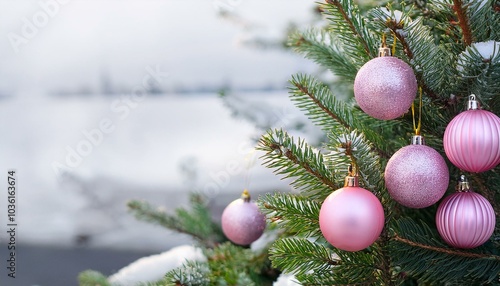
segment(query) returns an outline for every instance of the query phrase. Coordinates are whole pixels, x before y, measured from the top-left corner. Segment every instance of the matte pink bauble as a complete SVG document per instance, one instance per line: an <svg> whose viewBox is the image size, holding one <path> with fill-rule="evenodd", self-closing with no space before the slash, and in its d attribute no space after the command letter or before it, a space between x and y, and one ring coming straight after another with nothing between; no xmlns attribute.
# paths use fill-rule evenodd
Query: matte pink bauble
<svg viewBox="0 0 500 286"><path fill-rule="evenodd" d="M417 88L417 81L415 76L411 67L403 61L395 57L389 56L382 56L371 60L361 67L356 76L354 83L354 95L358 104L363 111L372 117L383 120L390 120L401 116L408 111L416 96Z"/></svg>
<svg viewBox="0 0 500 286"><path fill-rule="evenodd" d="M227 238L234 243L240 245L248 245L257 240L263 233L266 226L265 216L260 211L257 205L250 200L249 196L245 198L245 192L241 198L233 201L224 209L221 220L222 225L222 229Z"/></svg>
<svg viewBox="0 0 500 286"><path fill-rule="evenodd" d="M480 195L471 191L465 192L458 192L447 197L442 201L438 208L436 215L436 222L438 231L445 242L454 247L467 249L479 246L486 242L491 236L494 230L496 221L494 209L487 199Z"/></svg>
<svg viewBox="0 0 500 286"><path fill-rule="evenodd" d="M443 197L449 184L449 172L445 161L441 155L434 149L423 144L423 140L421 136L414 136L412 144L404 147L397 151L390 159L387 164L385 171L385 184L391 197L399 203L410 208L424 208L434 204Z"/></svg>
<svg viewBox="0 0 500 286"><path fill-rule="evenodd" d="M443 139L444 150L448 158L454 165L463 170L476 173L491 170L500 163L500 118L489 111L477 109L472 107L472 108L459 114L450 122L446 128Z"/></svg>
<svg viewBox="0 0 500 286"><path fill-rule="evenodd" d="M385 221L383 208L380 202L376 196L367 190L356 186L347 186L337 190L328 196L323 203L321 208L319 218L320 229L325 239L335 247L342 250L349 251L358 251L366 248L372 244L379 236L384 226Z"/></svg>

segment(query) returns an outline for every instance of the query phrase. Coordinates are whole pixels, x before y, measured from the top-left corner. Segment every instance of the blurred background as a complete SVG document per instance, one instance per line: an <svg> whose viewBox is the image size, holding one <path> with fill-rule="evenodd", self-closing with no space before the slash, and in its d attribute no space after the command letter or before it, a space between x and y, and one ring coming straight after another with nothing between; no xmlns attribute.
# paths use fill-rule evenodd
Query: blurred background
<svg viewBox="0 0 500 286"><path fill-rule="evenodd" d="M216 219L229 202L239 197L245 187L256 197L265 192L290 188L262 166L254 149L257 139L269 127L295 129L297 135L315 134L314 129L306 124L303 116L288 100L286 86L291 75L300 72L317 73L315 65L285 48L287 33L313 25L318 21L315 2L298 0L162 0L107 0L103 1L63 0L12 1L2 0L0 7L0 180L6 182L7 170L17 169L17 260L17 279L8 279L4 265L0 269L0 285L76 285L76 275L89 267L109 276L139 257L164 251L178 245L189 243L186 237L134 219L127 211L126 202L132 199L142 199L169 210L187 204L188 192L200 192L209 198ZM7 256L7 186L4 182L0 203L0 253L2 262Z"/></svg>

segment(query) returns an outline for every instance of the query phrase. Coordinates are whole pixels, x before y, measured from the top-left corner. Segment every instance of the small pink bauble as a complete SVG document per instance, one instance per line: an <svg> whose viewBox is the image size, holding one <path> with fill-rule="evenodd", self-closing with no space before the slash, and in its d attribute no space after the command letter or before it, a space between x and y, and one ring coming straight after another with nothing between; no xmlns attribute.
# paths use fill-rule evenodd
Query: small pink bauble
<svg viewBox="0 0 500 286"><path fill-rule="evenodd" d="M395 57L389 56L382 56L371 60L361 67L356 76L354 83L354 95L358 104L363 111L372 117L383 120L390 120L401 116L408 111L416 96L417 88L417 80L411 67L403 61Z"/></svg>
<svg viewBox="0 0 500 286"><path fill-rule="evenodd" d="M358 251L366 248L372 244L379 236L384 226L385 221L383 208L380 202L376 196L367 190L360 187L349 187L349 186L337 190L328 196L321 206L319 218L320 230L327 241L335 247L342 250L349 251Z"/></svg>
<svg viewBox="0 0 500 286"><path fill-rule="evenodd" d="M265 216L260 211L257 205L253 202L248 199L241 198L233 201L224 209L221 220L222 225L222 229L227 238L234 243L240 245L248 245L257 240L263 233L266 226Z"/></svg>
<svg viewBox="0 0 500 286"><path fill-rule="evenodd" d="M454 165L463 170L476 173L491 170L500 163L500 118L489 111L477 109L470 109L459 114L450 122L446 128L443 139L444 150L448 158Z"/></svg>
<svg viewBox="0 0 500 286"><path fill-rule="evenodd" d="M449 172L445 161L441 155L434 149L425 145L413 144L404 147L397 151L390 159L387 164L385 171L385 184L391 197L399 203L410 208L424 208L434 204L443 197L449 184Z"/></svg>
<svg viewBox="0 0 500 286"><path fill-rule="evenodd" d="M470 191L466 192L457 192L445 198L439 206L436 215L436 222L438 231L445 242L454 247L467 249L479 246L486 242L491 236L494 230L496 221L494 210L489 201L479 194Z"/></svg>

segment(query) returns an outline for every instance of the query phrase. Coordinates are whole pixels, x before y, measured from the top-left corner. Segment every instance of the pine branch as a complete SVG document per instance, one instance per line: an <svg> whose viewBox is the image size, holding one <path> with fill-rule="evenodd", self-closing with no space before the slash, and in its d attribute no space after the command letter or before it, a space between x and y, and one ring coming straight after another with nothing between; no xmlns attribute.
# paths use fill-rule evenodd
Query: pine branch
<svg viewBox="0 0 500 286"><path fill-rule="evenodd" d="M476 249L467 251L452 249L443 244L436 230L431 228L422 222L418 225L408 218L400 218L395 226L397 229L391 236L390 244L394 265L400 267L401 271L417 278L420 282L446 283L466 283L469 281L492 281L497 279L500 272L500 257L495 254L489 254L485 253L485 247L480 247Z"/></svg>
<svg viewBox="0 0 500 286"><path fill-rule="evenodd" d="M315 80L306 76L297 75L299 76L292 78L291 83L300 91L302 95L306 95L311 99L313 103L317 105L320 109L322 111L347 130L348 130L352 127L343 119L338 116L324 104L325 100L321 100L317 98L323 98L328 97L327 100L335 100L334 96L329 96L329 91L326 85L318 86ZM299 94L292 89L292 95L296 96ZM303 109L307 106L298 106L299 108ZM298 97L292 97L292 101ZM313 113L310 110L309 113Z"/></svg>
<svg viewBox="0 0 500 286"><path fill-rule="evenodd" d="M384 191L383 174L383 169L380 163L380 158L371 145L366 139L363 133L359 133L358 131L353 131L349 133L337 135L338 134L330 134L329 137L330 141L327 146L332 152L325 156L334 164L334 168L339 168L339 165L354 162L357 166L360 177L360 182L364 187L373 190L381 199L384 195L387 196L387 192Z"/></svg>
<svg viewBox="0 0 500 286"><path fill-rule="evenodd" d="M187 286L192 285L207 286L211 285L209 277L210 273L210 269L208 263L204 262L192 261L188 261L180 267L172 270L168 272L165 276L164 281L169 284L161 284L166 285Z"/></svg>
<svg viewBox="0 0 500 286"><path fill-rule="evenodd" d="M348 252L336 249L333 250L317 242L312 242L303 238L287 238L276 241L270 250L270 258L274 265L281 268L286 272L294 273L296 277L301 283L301 285L383 285L379 275L381 270L374 265L374 253L368 251ZM312 274L310 269L315 269Z"/></svg>
<svg viewBox="0 0 500 286"><path fill-rule="evenodd" d="M461 29L462 29L463 41L466 46L470 46L472 42L472 36L467 15L465 9L461 0L453 0L453 8L457 15Z"/></svg>
<svg viewBox="0 0 500 286"><path fill-rule="evenodd" d="M200 196L196 194L191 194L191 210L188 210L181 208L176 209L175 215L168 214L164 211L158 209L154 209L151 205L145 202L137 201L132 201L128 203L128 207L134 214L137 219L157 224L180 233L188 234L198 241L198 242L207 247L212 247L225 240L219 225L213 222L211 219L210 211L202 201Z"/></svg>
<svg viewBox="0 0 500 286"><path fill-rule="evenodd" d="M397 241L407 244L411 246L420 248L437 252L445 253L445 254L470 258L484 259L500 261L500 256L489 254L484 254L461 251L454 249L437 247L420 243L403 238L396 234L391 238Z"/></svg>
<svg viewBox="0 0 500 286"><path fill-rule="evenodd" d="M265 159L263 163L267 167L275 169L276 174L284 175L284 178L294 178L291 185L298 189L300 189L309 195L311 199L323 199L334 190L338 189L340 185L335 182L335 177L325 164L323 156L320 152L307 145L304 140L299 139L297 143L285 132L281 130L271 130L259 140L257 149L266 153L261 157Z"/></svg>
<svg viewBox="0 0 500 286"><path fill-rule="evenodd" d="M336 0L326 0L326 4L327 3L335 7L342 16L343 20L344 18L344 23L346 23L354 37L351 38L357 38L363 47L364 50L367 56L371 57L372 55L370 51L370 47L366 41L363 36L358 30L354 24L351 18L346 11L340 1ZM354 4L351 1L350 4Z"/></svg>
<svg viewBox="0 0 500 286"><path fill-rule="evenodd" d="M333 270L332 266L337 265L340 261L334 258L334 254L331 249L319 244L310 241L304 238L285 238L276 241L269 250L271 260L274 267L278 268L287 273L292 273L300 275L305 274L312 269L314 269L315 275L321 276L323 274Z"/></svg>
<svg viewBox="0 0 500 286"><path fill-rule="evenodd" d="M204 254L207 258L207 262L190 261L186 261L182 266L172 270L167 273L162 285L208 285L227 285L270 286L278 274L275 269L271 269L270 262L266 253L260 255L251 249L237 246L229 242L220 244L214 248L204 249Z"/></svg>
<svg viewBox="0 0 500 286"><path fill-rule="evenodd" d="M468 3L468 10L467 8L469 18L468 18L471 29L472 34L475 42L481 42L491 40L500 41L500 2L496 0L489 0L487 1L472 1Z"/></svg>
<svg viewBox="0 0 500 286"><path fill-rule="evenodd" d="M282 228L297 235L308 237L317 237L322 235L319 229L319 219L320 204L305 197L297 196L290 194L285 194L277 193L273 195L268 194L258 199L261 205L261 209L271 221L275 222Z"/></svg>
<svg viewBox="0 0 500 286"><path fill-rule="evenodd" d="M288 45L292 46L296 52L303 54L305 57L310 59L342 78L351 81L355 78L357 71L360 67L360 63L351 59L339 45L333 43L339 42L334 35L323 30L312 29L302 33L294 33L289 37Z"/></svg>

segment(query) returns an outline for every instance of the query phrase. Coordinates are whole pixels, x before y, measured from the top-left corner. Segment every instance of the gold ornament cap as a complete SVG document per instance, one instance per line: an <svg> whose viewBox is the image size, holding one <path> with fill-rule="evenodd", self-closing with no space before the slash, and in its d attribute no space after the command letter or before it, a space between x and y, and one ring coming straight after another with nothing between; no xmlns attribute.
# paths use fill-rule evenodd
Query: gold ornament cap
<svg viewBox="0 0 500 286"><path fill-rule="evenodd" d="M250 202L251 198L251 197L247 189L244 189L243 193L242 191L241 199L243 199L243 201L248 202Z"/></svg>
<svg viewBox="0 0 500 286"><path fill-rule="evenodd" d="M391 52L390 48L387 47L387 46L383 46L379 48L379 50L378 57L391 56Z"/></svg>
<svg viewBox="0 0 500 286"><path fill-rule="evenodd" d="M359 181L358 176L348 176L345 178L345 182L344 187L358 187L359 185Z"/></svg>

